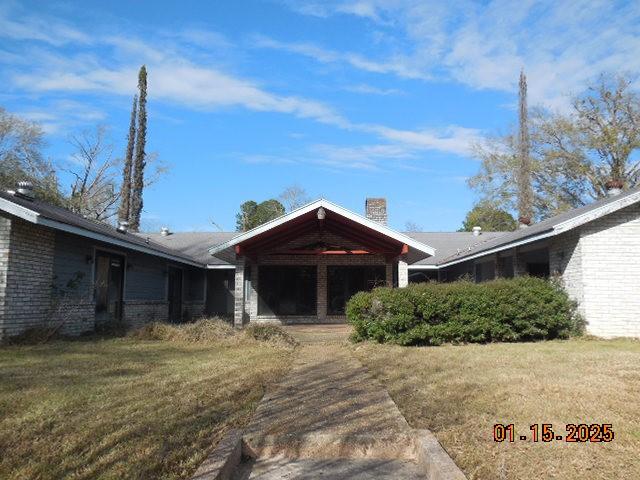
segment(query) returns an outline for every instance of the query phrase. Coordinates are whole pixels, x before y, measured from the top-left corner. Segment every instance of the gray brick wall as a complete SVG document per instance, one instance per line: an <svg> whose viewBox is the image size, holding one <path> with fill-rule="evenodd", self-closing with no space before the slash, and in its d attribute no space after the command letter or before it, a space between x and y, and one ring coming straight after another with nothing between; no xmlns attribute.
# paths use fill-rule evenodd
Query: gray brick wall
<svg viewBox="0 0 640 480"><path fill-rule="evenodd" d="M2 326L0 330L0 338L21 334L26 329L51 323L51 289L53 282L54 231L28 223L20 219L3 217L0 227L0 250L4 247L3 258L4 270L2 276L7 281L4 285L4 298ZM8 256L6 249L7 238L9 242Z"/></svg>

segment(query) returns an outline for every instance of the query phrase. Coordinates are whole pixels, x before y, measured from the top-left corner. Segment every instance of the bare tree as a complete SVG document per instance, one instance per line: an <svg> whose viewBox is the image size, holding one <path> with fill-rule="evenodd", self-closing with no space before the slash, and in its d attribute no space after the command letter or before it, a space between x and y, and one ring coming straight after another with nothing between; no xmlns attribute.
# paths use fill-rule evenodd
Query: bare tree
<svg viewBox="0 0 640 480"><path fill-rule="evenodd" d="M423 227L420 225L412 221L407 221L405 224L405 231L408 232L419 232L423 231Z"/></svg>
<svg viewBox="0 0 640 480"><path fill-rule="evenodd" d="M284 204L287 210L287 211L291 211L304 205L309 203L310 199L306 192L303 188L295 184L288 187L280 194L279 198L282 204Z"/></svg>
<svg viewBox="0 0 640 480"><path fill-rule="evenodd" d="M42 150L45 144L43 131L39 125L9 113L0 106L0 189L4 190L15 188L18 181L27 180L33 182L36 194L40 198L52 203L60 205L64 204L64 199L59 189L57 176L53 164L42 155Z"/></svg>
<svg viewBox="0 0 640 480"><path fill-rule="evenodd" d="M71 166L67 171L71 174L74 179L69 200L69 208L73 211L93 220L105 221L111 218L117 213L115 207L119 199L119 194L116 180L120 161L112 156L113 146L106 140L106 126L97 126L94 131L86 131L71 137L70 142L75 151L72 155Z"/></svg>

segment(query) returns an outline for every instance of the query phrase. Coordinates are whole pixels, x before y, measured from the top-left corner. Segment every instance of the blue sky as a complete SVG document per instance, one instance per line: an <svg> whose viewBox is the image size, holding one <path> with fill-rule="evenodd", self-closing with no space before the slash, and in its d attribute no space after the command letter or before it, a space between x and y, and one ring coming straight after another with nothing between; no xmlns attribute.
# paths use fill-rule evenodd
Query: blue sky
<svg viewBox="0 0 640 480"><path fill-rule="evenodd" d="M391 226L402 230L408 220L428 231L456 230L475 199L465 180L479 169L471 148L483 135L503 132L515 121L516 85L521 67L529 78L530 103L561 111L568 109L568 99L602 71L640 73L640 6L637 2L429 1L376 0L334 1L275 0L198 2L88 1L78 2L0 2L0 106L43 124L48 137L47 155L57 160L70 157L69 135L99 124L108 125L115 155L123 155L132 94L136 92L137 70L144 62L149 70L149 124L147 148L171 166L169 174L145 193L144 222L149 226L169 225L174 230L213 230L211 221L231 231L239 204L250 198L259 201L276 196L292 183L303 187L313 199L322 196L360 213L366 196L387 197Z"/></svg>

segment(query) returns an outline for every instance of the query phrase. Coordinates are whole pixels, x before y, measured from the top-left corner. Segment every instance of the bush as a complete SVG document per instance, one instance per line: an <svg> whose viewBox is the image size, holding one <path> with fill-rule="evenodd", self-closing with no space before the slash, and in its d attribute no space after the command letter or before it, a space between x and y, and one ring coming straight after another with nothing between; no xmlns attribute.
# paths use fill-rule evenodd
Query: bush
<svg viewBox="0 0 640 480"><path fill-rule="evenodd" d="M501 279L478 284L467 281L417 284L400 289L382 288L356 294L348 302L346 311L349 322L354 326L354 341L373 340L383 343L396 343L402 345L439 345L443 343L475 342L479 343L528 341L569 337L581 333L583 324L576 312L575 305L560 286L553 282L533 277L520 277L513 279Z"/></svg>
<svg viewBox="0 0 640 480"><path fill-rule="evenodd" d="M298 344L292 336L279 326L272 324L251 324L245 328L245 333L248 337L258 341L261 341L289 346L294 346Z"/></svg>
<svg viewBox="0 0 640 480"><path fill-rule="evenodd" d="M238 334L228 322L215 318L203 319L193 323L173 324L162 322L153 322L145 325L131 332L130 336L137 339L142 340L177 341L191 343L213 343L223 341L235 340L235 338Z"/></svg>
<svg viewBox="0 0 640 480"><path fill-rule="evenodd" d="M145 325L131 332L128 336L140 340L149 340L194 343L227 343L236 344L244 342L262 342L277 346L291 347L297 344L294 338L277 325L261 324L251 324L243 330L236 330L229 322L216 318L205 318L192 323L173 324L162 322L153 322Z"/></svg>

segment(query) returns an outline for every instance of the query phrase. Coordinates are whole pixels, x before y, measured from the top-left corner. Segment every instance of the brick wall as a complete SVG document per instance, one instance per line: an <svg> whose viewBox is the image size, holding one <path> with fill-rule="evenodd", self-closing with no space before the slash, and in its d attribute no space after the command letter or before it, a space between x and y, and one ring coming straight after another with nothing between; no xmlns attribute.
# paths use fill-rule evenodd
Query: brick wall
<svg viewBox="0 0 640 480"><path fill-rule="evenodd" d="M123 319L127 326L131 328L137 328L147 323L155 321L166 321L168 317L168 302L160 300L156 301L144 300L126 300L124 306Z"/></svg>
<svg viewBox="0 0 640 480"><path fill-rule="evenodd" d="M563 286L571 298L578 303L579 312L584 315L584 310L582 256L582 249L580 239L580 230L574 230L553 238L550 242L549 249L550 275L553 277L559 278Z"/></svg>
<svg viewBox="0 0 640 480"><path fill-rule="evenodd" d="M624 336L640 336L640 257L637 253L640 249L640 205L635 204L581 227L580 249L579 256L582 266L583 304L582 309L588 324L588 331L592 334L605 337Z"/></svg>
<svg viewBox="0 0 640 480"><path fill-rule="evenodd" d="M327 266L332 265L376 265L385 266L386 281L388 285L392 285L393 267L382 255L262 255L252 260L246 260L250 274L250 288L245 303L246 317L244 321L263 323L344 323L346 319L345 315L327 315ZM259 265L312 265L317 267L317 314L313 316L290 316L258 315ZM321 234L315 233L302 236L279 248L288 249L294 249L320 241L356 250L364 248L362 246L333 234L325 232ZM236 273L236 309L242 309L242 304L238 297L242 295L243 288L237 283L245 278L240 273L241 268L237 268ZM239 317L240 313L236 310L236 325L240 325Z"/></svg>
<svg viewBox="0 0 640 480"><path fill-rule="evenodd" d="M0 253L2 260L2 270L0 287L4 290L2 310L2 325L0 331L0 338L21 334L26 329L51 323L51 289L53 282L54 231L28 223L20 219L3 217L0 223Z"/></svg>

